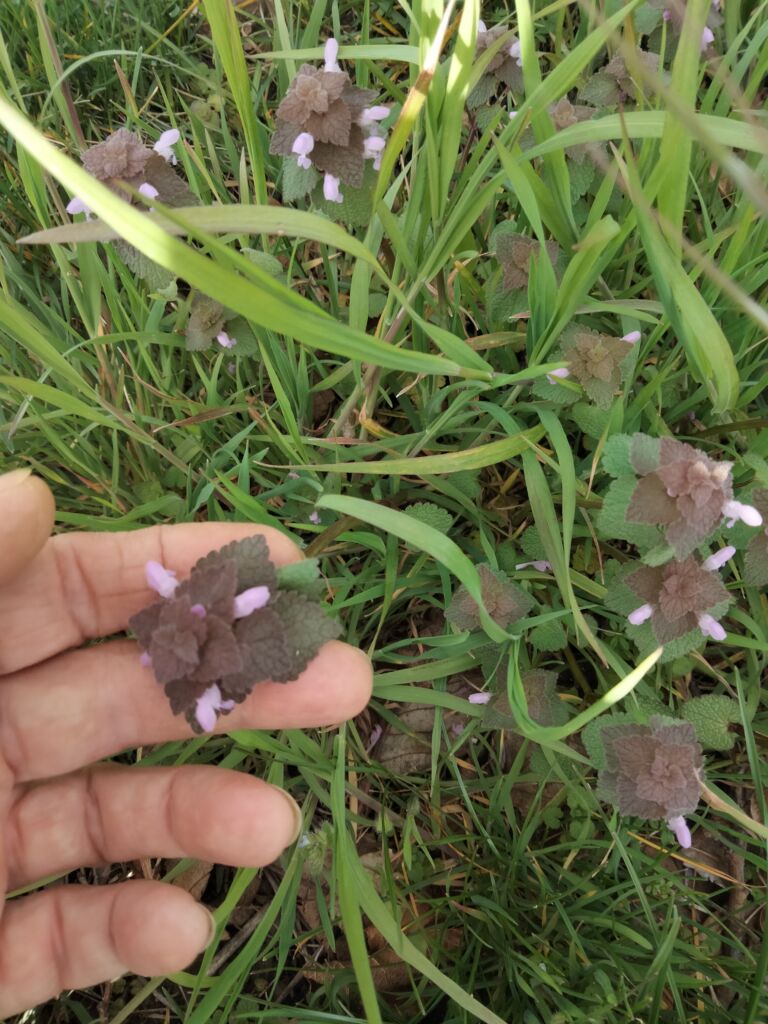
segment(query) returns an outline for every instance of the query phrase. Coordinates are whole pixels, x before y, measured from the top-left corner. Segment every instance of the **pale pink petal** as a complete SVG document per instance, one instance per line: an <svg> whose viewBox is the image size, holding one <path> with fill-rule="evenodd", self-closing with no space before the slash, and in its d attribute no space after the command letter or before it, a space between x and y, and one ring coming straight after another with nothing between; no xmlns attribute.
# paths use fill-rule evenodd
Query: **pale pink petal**
<svg viewBox="0 0 768 1024"><path fill-rule="evenodd" d="M237 595L234 599L234 618L243 618L249 615L254 611L264 607L270 600L270 588L262 585L253 587L246 590Z"/></svg>
<svg viewBox="0 0 768 1024"><path fill-rule="evenodd" d="M483 20L478 20L478 33L484 34L488 31L486 25Z"/></svg>
<svg viewBox="0 0 768 1024"><path fill-rule="evenodd" d="M384 119L389 115L390 110L387 106L381 105L376 105L363 110L359 118L359 123L363 126L368 126Z"/></svg>
<svg viewBox="0 0 768 1024"><path fill-rule="evenodd" d="M546 375L550 383L555 384L558 379L564 379L570 376L570 371L566 366L552 371Z"/></svg>
<svg viewBox="0 0 768 1024"><path fill-rule="evenodd" d="M148 652L145 651L140 655L139 662L142 668L150 668L152 665L152 661L151 657Z"/></svg>
<svg viewBox="0 0 768 1024"><path fill-rule="evenodd" d="M85 202L78 197L73 197L67 205L66 210L71 215L85 214L88 217L92 212Z"/></svg>
<svg viewBox="0 0 768 1024"><path fill-rule="evenodd" d="M508 52L509 56L513 58L518 66L522 66L521 45L519 41L515 41L510 46Z"/></svg>
<svg viewBox="0 0 768 1024"><path fill-rule="evenodd" d="M316 525L320 524L321 518L319 512L313 511L308 517L310 522Z"/></svg>
<svg viewBox="0 0 768 1024"><path fill-rule="evenodd" d="M623 340L629 344L633 345L640 341L641 337L641 332L637 330L629 333L623 336L621 340Z"/></svg>
<svg viewBox="0 0 768 1024"><path fill-rule="evenodd" d="M725 640L726 632L722 626L714 617L707 613L698 616L698 624L701 631L705 637L709 637L717 641Z"/></svg>
<svg viewBox="0 0 768 1024"><path fill-rule="evenodd" d="M168 598L172 596L179 584L174 571L167 569L157 562L149 560L145 566L145 574L147 583L149 587L157 592L161 597Z"/></svg>
<svg viewBox="0 0 768 1024"><path fill-rule="evenodd" d="M341 70L337 60L339 48L339 44L335 38L331 37L326 42L324 50L324 59L325 63L324 70L327 72L338 72Z"/></svg>
<svg viewBox="0 0 768 1024"><path fill-rule="evenodd" d="M324 197L326 201L340 203L344 200L339 188L340 179L332 174L327 173L324 175L323 188Z"/></svg>
<svg viewBox="0 0 768 1024"><path fill-rule="evenodd" d="M159 195L159 192L154 186L147 182L145 182L139 186L138 192L150 200L156 199Z"/></svg>
<svg viewBox="0 0 768 1024"><path fill-rule="evenodd" d="M736 554L736 547L729 545L707 557L702 564L702 568L708 571L717 571L731 559Z"/></svg>
<svg viewBox="0 0 768 1024"><path fill-rule="evenodd" d="M727 526L732 527L738 519L750 527L758 527L762 525L763 521L762 516L758 510L752 506L733 500L726 502L723 506L722 511L723 516L728 520Z"/></svg>
<svg viewBox="0 0 768 1024"><path fill-rule="evenodd" d="M225 331L221 331L216 337L218 344L224 348L229 349L233 348L237 343L236 339L229 336Z"/></svg>
<svg viewBox="0 0 768 1024"><path fill-rule="evenodd" d="M540 572L549 572L552 568L550 563L545 560L535 560L527 562L520 563L515 566L515 570L521 570L529 567Z"/></svg>
<svg viewBox="0 0 768 1024"><path fill-rule="evenodd" d="M705 26L702 32L700 48L702 52L706 50L709 45L714 41L714 32L707 26Z"/></svg>
<svg viewBox="0 0 768 1024"><path fill-rule="evenodd" d="M214 729L217 718L216 712L221 706L221 693L218 685L214 683L205 690L201 697L197 699L195 716L201 728L206 732L210 732Z"/></svg>
<svg viewBox="0 0 768 1024"><path fill-rule="evenodd" d="M474 705L483 705L489 703L492 694L485 692L479 692L468 695L468 702Z"/></svg>
<svg viewBox="0 0 768 1024"><path fill-rule="evenodd" d="M667 824L674 833L681 848L688 849L692 846L692 839L690 830L683 816L675 816L667 820Z"/></svg>
<svg viewBox="0 0 768 1024"><path fill-rule="evenodd" d="M653 607L649 604L644 604L630 613L628 616L628 621L633 625L640 625L649 619L653 614Z"/></svg>
<svg viewBox="0 0 768 1024"><path fill-rule="evenodd" d="M315 141L313 135L308 132L301 132L296 138L292 146L292 153L299 155L307 155L314 149Z"/></svg>
<svg viewBox="0 0 768 1024"><path fill-rule="evenodd" d="M181 137L179 130L175 129L169 129L162 133L153 148L156 153L173 164L177 164L177 158L171 147L178 143Z"/></svg>
<svg viewBox="0 0 768 1024"><path fill-rule="evenodd" d="M202 619L206 618L207 612L205 606L202 604L198 603L190 606L190 612L196 616Z"/></svg>

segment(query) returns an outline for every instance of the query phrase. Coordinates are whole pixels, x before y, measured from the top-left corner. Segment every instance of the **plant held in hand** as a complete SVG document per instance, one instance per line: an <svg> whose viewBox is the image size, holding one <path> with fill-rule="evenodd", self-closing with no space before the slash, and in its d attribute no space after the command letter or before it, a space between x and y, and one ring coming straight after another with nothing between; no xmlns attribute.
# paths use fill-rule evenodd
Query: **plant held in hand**
<svg viewBox="0 0 768 1024"><path fill-rule="evenodd" d="M287 682L297 678L325 642L340 635L338 625L326 615L317 600L320 583L315 559L277 569L270 560L265 540L259 536L233 543L204 557L194 566L187 580L177 581L175 573L154 562L146 563L147 582L162 598L134 616L129 623L143 651L141 662L152 669L158 682L164 686L174 714L184 714L195 732L210 732L221 714L226 714L249 695L255 684L262 681Z"/></svg>

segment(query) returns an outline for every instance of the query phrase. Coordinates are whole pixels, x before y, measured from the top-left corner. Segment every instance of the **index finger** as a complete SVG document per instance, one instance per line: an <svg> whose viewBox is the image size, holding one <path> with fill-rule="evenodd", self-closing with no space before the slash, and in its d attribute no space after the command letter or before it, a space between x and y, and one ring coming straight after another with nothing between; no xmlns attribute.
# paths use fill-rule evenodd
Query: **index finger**
<svg viewBox="0 0 768 1024"><path fill-rule="evenodd" d="M259 534L266 539L272 561L279 565L301 560L301 551L291 540L275 528L233 523L199 523L157 526L130 532L65 534L52 538L11 584L0 587L0 675L19 670L80 645L86 640L107 636L126 629L130 617L157 597L145 582L145 562L154 560L175 571L180 578L186 575L197 560L209 552L232 541Z"/></svg>

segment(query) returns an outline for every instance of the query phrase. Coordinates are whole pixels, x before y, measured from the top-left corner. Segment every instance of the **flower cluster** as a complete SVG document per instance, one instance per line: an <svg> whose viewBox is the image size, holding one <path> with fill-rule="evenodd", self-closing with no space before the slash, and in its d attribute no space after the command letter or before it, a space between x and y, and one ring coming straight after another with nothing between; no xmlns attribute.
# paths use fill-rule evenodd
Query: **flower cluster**
<svg viewBox="0 0 768 1024"><path fill-rule="evenodd" d="M502 47L494 56L489 63L486 73L505 85L519 91L522 85L522 67L521 46L519 41L516 37L512 37L508 44ZM476 53L478 57L510 30L503 24L497 24L489 29L481 19L478 23Z"/></svg>
<svg viewBox="0 0 768 1024"><path fill-rule="evenodd" d="M83 166L98 180L104 183L124 199L130 200L131 196L126 187L137 191L148 200L158 199L168 206L180 206L192 204L196 200L187 185L170 167L178 162L173 147L181 140L178 129L170 129L162 133L151 150L138 135L123 127L114 132L103 141L87 149L82 155ZM75 196L66 207L70 215L85 214L88 219L93 215L84 200Z"/></svg>
<svg viewBox="0 0 768 1024"><path fill-rule="evenodd" d="M602 408L608 408L627 371L633 346L639 339L639 331L619 338L581 328L567 335L561 344L562 357L569 365L548 375L551 383L554 377L564 378L572 375L578 382L595 404Z"/></svg>
<svg viewBox="0 0 768 1024"><path fill-rule="evenodd" d="M528 284L531 258L538 258L541 252L541 244L535 239L521 234L500 232L496 235L496 256L504 271L503 286L504 290L514 290L525 289ZM546 241L544 247L550 261L555 264L560 254L560 248L554 240Z"/></svg>
<svg viewBox="0 0 768 1024"><path fill-rule="evenodd" d="M323 196L329 202L343 202L341 183L357 188L362 185L365 160L372 160L374 168L378 169L385 143L378 124L389 115L389 107L375 104L376 92L356 87L337 62L338 44L335 39L328 39L325 48L325 63L321 70L305 63L300 67L276 113L276 129L269 144L271 153L295 158L301 168L308 169L313 166L323 174Z"/></svg>
<svg viewBox="0 0 768 1024"><path fill-rule="evenodd" d="M717 571L735 552L735 548L729 546L701 563L693 555L682 561L673 560L662 566L643 566L631 572L623 580L642 603L627 616L631 625L640 625L650 619L654 636L660 645L666 644L698 629L703 636L718 640L724 639L726 634L716 615L720 607L726 608L730 601L729 594L717 575Z"/></svg>
<svg viewBox="0 0 768 1024"><path fill-rule="evenodd" d="M621 813L648 819L666 819L684 849L691 846L691 837L684 816L694 811L699 801L703 758L693 725L687 722L671 722L655 715L647 725L633 724L605 725L600 731L606 764L599 776L599 785L604 796L614 804Z"/></svg>
<svg viewBox="0 0 768 1024"><path fill-rule="evenodd" d="M733 526L738 519L752 527L762 525L762 516L756 508L733 499L732 463L716 461L694 447L671 438L663 438L658 442L657 459L649 460L646 455L635 456L634 467L640 478L632 494L626 514L627 523L650 524L662 527L666 538L678 557L683 557L695 549L725 519L728 526ZM633 452L640 451L636 445Z"/></svg>
<svg viewBox="0 0 768 1024"><path fill-rule="evenodd" d="M184 582L177 580L175 572L153 561L146 564L147 583L162 599L134 615L129 624L143 650L140 661L164 687L174 713L184 713L195 732L212 731L219 715L229 713L261 681L286 682L297 678L324 642L338 635L336 624L327 617L314 598L317 564L308 559L290 576L291 567L277 571L272 563L263 537L258 536L231 544L200 559Z"/></svg>

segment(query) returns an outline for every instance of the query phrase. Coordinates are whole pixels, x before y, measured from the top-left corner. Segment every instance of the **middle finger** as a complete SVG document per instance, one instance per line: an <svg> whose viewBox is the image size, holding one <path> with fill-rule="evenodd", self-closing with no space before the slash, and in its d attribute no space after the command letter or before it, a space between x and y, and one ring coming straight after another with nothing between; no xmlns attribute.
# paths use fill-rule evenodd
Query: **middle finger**
<svg viewBox="0 0 768 1024"><path fill-rule="evenodd" d="M191 737L192 732L185 719L173 715L162 688L155 680L151 670L140 667L136 642L114 641L90 649L70 652L0 680L0 764L4 759L17 783L63 774L132 747ZM370 697L372 678L371 662L360 650L334 640L324 646L297 680L287 683L260 682L246 701L218 721L216 732L223 733L239 729L301 728L334 725L361 712Z"/></svg>
<svg viewBox="0 0 768 1024"><path fill-rule="evenodd" d="M273 862L298 836L301 825L300 809L282 790L243 773L208 766L194 765L170 768L102 766L21 789L11 807L4 832L10 888L22 887L47 876L81 867L129 861L145 857L181 858L186 857L239 866L258 867Z"/></svg>

